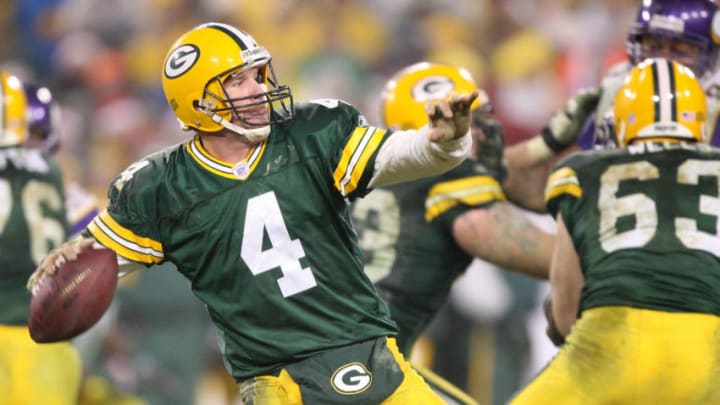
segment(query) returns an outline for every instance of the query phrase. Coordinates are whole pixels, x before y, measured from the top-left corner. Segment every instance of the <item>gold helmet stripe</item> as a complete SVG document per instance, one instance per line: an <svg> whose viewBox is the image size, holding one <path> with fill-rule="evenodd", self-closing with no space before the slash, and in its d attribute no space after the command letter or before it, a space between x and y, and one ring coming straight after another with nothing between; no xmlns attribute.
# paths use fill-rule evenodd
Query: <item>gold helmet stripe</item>
<svg viewBox="0 0 720 405"><path fill-rule="evenodd" d="M254 41L250 36L243 32L231 26L225 24L213 23L204 24L206 27L216 29L223 32L233 39L243 51L254 45L257 46Z"/></svg>

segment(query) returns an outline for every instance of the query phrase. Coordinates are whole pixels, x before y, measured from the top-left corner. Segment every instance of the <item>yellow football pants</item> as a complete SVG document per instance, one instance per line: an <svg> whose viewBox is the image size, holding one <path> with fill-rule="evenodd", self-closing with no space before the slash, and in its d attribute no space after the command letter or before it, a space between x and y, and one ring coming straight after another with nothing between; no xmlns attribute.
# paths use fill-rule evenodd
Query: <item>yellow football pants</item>
<svg viewBox="0 0 720 405"><path fill-rule="evenodd" d="M720 316L691 313L673 313L625 307L601 307L584 311L572 329L564 346L544 370L509 403L513 405L534 405L551 404L555 405L634 404L674 404L693 405L720 404Z"/></svg>
<svg viewBox="0 0 720 405"><path fill-rule="evenodd" d="M78 354L73 346L66 342L47 344L38 344L31 339L27 327L0 325L0 405L76 405L81 377L81 364Z"/></svg>

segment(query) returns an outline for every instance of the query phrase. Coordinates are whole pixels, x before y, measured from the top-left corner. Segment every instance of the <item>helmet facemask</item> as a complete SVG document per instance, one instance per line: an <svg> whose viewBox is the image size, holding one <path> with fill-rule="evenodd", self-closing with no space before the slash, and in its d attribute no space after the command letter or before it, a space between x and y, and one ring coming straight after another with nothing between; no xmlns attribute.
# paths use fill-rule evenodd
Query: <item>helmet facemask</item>
<svg viewBox="0 0 720 405"><path fill-rule="evenodd" d="M198 103L197 108L209 116L217 123L234 132L246 137L253 142L262 141L269 133L271 124L277 124L291 119L294 114L293 96L288 85L278 85L271 63L259 66L257 82L261 83L265 92L241 97L231 98L224 85L225 81L255 66L252 65L239 67L235 67L210 79L204 88L203 97ZM264 105L268 113L265 121L254 121L245 118L243 111ZM234 125L232 121L238 121L246 126Z"/></svg>
<svg viewBox="0 0 720 405"><path fill-rule="evenodd" d="M720 30L716 20L720 19L718 8L712 1L704 0L644 0L638 10L635 22L627 38L627 54L632 63L636 65L647 58L663 58L675 60L692 69L696 76L701 79L711 74L717 66L717 60L720 49ZM643 47L643 40L656 45ZM664 47L670 49L665 51L659 50Z"/></svg>
<svg viewBox="0 0 720 405"><path fill-rule="evenodd" d="M262 142L269 134L271 125L291 119L294 115L293 99L289 86L278 84L272 66L270 53L248 34L229 25L215 22L199 25L181 36L173 45L166 58L163 70L163 89L169 105L175 114L183 129L193 129L207 133L216 133L224 129L244 137L254 143ZM248 90L257 94L231 99L228 94L239 94L232 90L228 93L226 86L227 80L250 69L258 69L259 75L256 81L265 88ZM258 107L266 107L267 115L261 112Z"/></svg>
<svg viewBox="0 0 720 405"><path fill-rule="evenodd" d="M706 41L696 37L687 35L683 36L675 33L658 31L631 34L629 44L629 53L632 62L636 64L648 58L663 58L675 60L688 67L699 77L713 70L718 53ZM661 50L663 46L670 50Z"/></svg>

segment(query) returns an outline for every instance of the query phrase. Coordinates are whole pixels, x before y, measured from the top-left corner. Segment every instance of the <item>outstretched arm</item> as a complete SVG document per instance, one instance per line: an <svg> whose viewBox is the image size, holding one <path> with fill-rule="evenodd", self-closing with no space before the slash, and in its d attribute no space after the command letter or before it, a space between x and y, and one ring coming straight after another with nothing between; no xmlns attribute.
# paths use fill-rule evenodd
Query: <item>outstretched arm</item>
<svg viewBox="0 0 720 405"><path fill-rule="evenodd" d="M441 100L426 107L430 125L418 130L397 131L391 134L381 147L376 158L375 172L370 182L370 187L375 187L440 174L460 164L469 154L471 144L470 129L470 106L478 95L477 91L469 94L453 96L450 100Z"/></svg>
<svg viewBox="0 0 720 405"><path fill-rule="evenodd" d="M504 202L498 202L486 208L478 208L470 210L456 218L453 224L453 235L458 244L466 253L497 265L505 269L526 274L537 278L548 279L552 249L554 242L554 236L539 229L524 215L509 204Z"/></svg>
<svg viewBox="0 0 720 405"><path fill-rule="evenodd" d="M530 139L515 144L505 149L504 160L507 176L503 184L503 188L509 200L527 209L541 213L545 213L544 192L544 185L551 166L561 157L580 149L575 144L585 123L591 117L597 106L601 93L600 88L594 87L580 90L568 100L563 108L552 115L546 127L537 135Z"/></svg>
<svg viewBox="0 0 720 405"><path fill-rule="evenodd" d="M504 157L507 169L507 174L503 186L503 190L509 200L527 209L537 213L546 213L544 195L544 190L551 167L562 157L580 150L577 146L573 145L556 155L553 155L545 160L537 160L532 154L529 144L532 140L525 141L512 145L505 150Z"/></svg>

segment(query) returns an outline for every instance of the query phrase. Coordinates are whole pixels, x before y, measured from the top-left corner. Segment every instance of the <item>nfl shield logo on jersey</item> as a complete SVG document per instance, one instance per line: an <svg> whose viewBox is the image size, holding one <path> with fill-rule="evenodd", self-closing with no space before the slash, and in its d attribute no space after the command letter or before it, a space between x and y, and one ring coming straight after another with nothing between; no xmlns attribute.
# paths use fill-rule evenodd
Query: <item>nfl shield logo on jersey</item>
<svg viewBox="0 0 720 405"><path fill-rule="evenodd" d="M243 162L239 163L233 167L233 172L235 176L241 179L243 179L247 177L249 172L249 167L247 163Z"/></svg>

